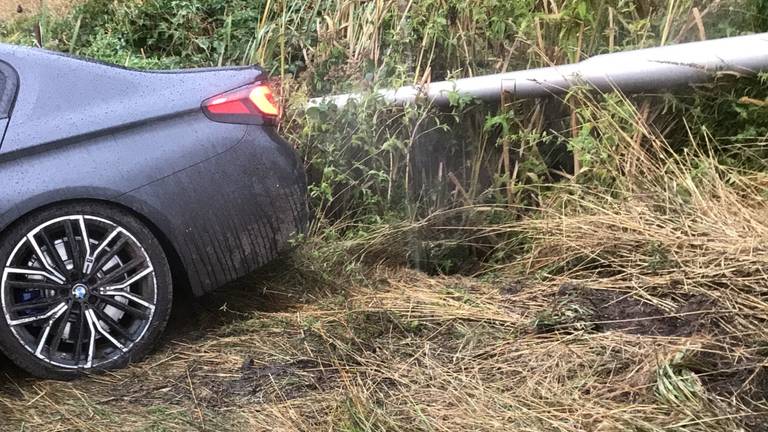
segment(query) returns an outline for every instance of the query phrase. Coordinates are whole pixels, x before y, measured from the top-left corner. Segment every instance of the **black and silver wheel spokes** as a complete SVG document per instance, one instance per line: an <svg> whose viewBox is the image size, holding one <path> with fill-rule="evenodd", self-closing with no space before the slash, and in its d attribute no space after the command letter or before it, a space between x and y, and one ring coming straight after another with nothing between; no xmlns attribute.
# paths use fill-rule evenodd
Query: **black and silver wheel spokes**
<svg viewBox="0 0 768 432"><path fill-rule="evenodd" d="M69 368L91 368L119 357L144 336L154 315L157 292L154 269L148 256L141 244L126 230L106 220L89 216L75 215L55 219L35 228L17 244L3 270L0 291L4 316L13 333L25 348L41 359L54 365Z"/></svg>

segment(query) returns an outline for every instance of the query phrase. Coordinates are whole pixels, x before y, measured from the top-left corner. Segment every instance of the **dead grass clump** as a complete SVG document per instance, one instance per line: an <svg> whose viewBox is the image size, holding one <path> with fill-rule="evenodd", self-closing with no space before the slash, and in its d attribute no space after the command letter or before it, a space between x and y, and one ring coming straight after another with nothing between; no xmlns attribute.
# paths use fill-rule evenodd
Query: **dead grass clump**
<svg viewBox="0 0 768 432"><path fill-rule="evenodd" d="M604 183L572 184L550 198L542 217L526 220L516 227L532 239L532 254L524 264L528 273L538 273L551 284L569 283L588 288L588 292L573 290L563 303L588 310L576 323L591 322L601 330L669 336L707 335L717 344L716 355L681 352L657 370L656 395L672 406L690 402L704 390L728 395L731 402L765 411L764 353L765 329L768 319L768 277L764 270L768 257L768 211L764 175L724 166L706 146L695 146L684 153L675 153L626 100L620 101L625 117L588 101L582 114L596 127L595 136L612 136L612 140L595 140L595 151L608 156L579 175L592 176L601 171L614 173L614 177ZM704 369L687 362L693 357L710 359ZM711 401L697 400L697 406L721 406ZM599 146L607 141L615 145L611 148ZM555 325L574 326L566 320ZM669 386L668 377L674 376L674 385Z"/></svg>
<svg viewBox="0 0 768 432"><path fill-rule="evenodd" d="M173 335L160 353L128 370L92 377L77 383L41 382L22 377L7 378L0 391L0 407L7 430L63 430L252 430L441 431L526 430L535 431L622 430L733 430L760 420L761 405L746 406L743 398L721 390L721 380L739 375L745 388L752 386L745 371L755 371L751 351L737 351L708 334L661 336L583 327L540 332L540 317L551 314L560 289L552 284L526 284L514 293L505 288L515 281L500 279L482 281L463 277L432 277L413 271L378 268L361 275L368 283L348 283L339 276L340 293L296 284L298 270L280 274L264 274L203 301L211 315L202 315L210 324L200 338L183 338L187 333ZM255 288L282 297L283 308L264 311L258 296L247 294Z"/></svg>

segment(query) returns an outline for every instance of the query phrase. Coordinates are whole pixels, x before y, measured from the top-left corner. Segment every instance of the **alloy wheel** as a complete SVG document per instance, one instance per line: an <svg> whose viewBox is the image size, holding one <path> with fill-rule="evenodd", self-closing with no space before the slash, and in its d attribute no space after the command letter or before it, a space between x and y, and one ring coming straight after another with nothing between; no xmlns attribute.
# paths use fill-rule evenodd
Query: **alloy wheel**
<svg viewBox="0 0 768 432"><path fill-rule="evenodd" d="M5 264L0 282L0 299L5 319L13 334L23 347L41 360L54 366L71 369L85 369L96 368L128 353L146 334L154 316L158 293L154 267L145 249L128 230L103 218L85 215L70 215L51 220L31 230L14 248Z"/></svg>

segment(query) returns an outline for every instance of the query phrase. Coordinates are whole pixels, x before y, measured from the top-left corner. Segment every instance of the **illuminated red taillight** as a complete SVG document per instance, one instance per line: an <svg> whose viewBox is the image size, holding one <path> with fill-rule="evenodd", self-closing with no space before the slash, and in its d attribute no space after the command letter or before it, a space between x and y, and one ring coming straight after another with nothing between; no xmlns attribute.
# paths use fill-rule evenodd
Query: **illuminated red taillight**
<svg viewBox="0 0 768 432"><path fill-rule="evenodd" d="M262 83L255 83L215 96L204 101L202 105L204 113L213 121L229 123L256 124L274 124L281 113L272 91L268 86Z"/></svg>

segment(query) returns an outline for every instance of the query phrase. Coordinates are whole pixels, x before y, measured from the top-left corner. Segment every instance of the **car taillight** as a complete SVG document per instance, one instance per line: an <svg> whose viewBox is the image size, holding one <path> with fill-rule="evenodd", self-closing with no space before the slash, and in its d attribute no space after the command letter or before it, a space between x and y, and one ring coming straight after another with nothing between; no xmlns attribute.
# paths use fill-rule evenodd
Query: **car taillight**
<svg viewBox="0 0 768 432"><path fill-rule="evenodd" d="M205 100L202 105L203 111L209 119L219 122L247 124L275 124L280 114L280 110L271 89L263 83L256 83L229 91Z"/></svg>

